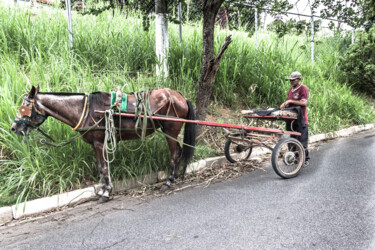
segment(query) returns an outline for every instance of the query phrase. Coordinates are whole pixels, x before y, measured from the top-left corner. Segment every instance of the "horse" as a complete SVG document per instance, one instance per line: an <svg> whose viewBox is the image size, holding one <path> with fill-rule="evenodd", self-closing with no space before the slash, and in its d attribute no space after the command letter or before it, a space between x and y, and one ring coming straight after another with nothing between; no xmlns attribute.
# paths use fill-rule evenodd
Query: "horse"
<svg viewBox="0 0 375 250"><path fill-rule="evenodd" d="M39 84L36 88L34 85L26 96L12 125L11 129L15 134L27 136L33 129L37 128L50 116L70 126L79 132L81 137L84 141L92 146L97 163L97 167L102 178L102 185L101 189L98 193L99 199L102 203L108 201L112 192L112 185L110 179L108 161L104 158L108 150L104 147L106 138L105 134L105 130L101 129L106 123L103 112L107 110L111 109L111 93L103 92L95 92L90 94L78 93L57 93L39 92ZM148 119L142 124L148 128L141 132L145 131L145 137L151 134L160 128L165 135L169 147L171 159L171 165L168 178L160 190L164 191L167 190L178 176L180 163L184 165L181 175L183 179L187 165L193 156L196 137L196 124L188 123L185 124L183 144L182 149L177 139L183 125L182 122L159 120L157 121ZM174 90L166 88L150 90L148 97L148 102L152 115L160 115L181 118L191 120L195 120L194 108L191 102L180 93ZM139 125L137 119L121 117L115 114L113 118L116 127L115 140L132 140L140 138ZM127 95L127 112L132 113L136 111L139 103L135 92Z"/></svg>

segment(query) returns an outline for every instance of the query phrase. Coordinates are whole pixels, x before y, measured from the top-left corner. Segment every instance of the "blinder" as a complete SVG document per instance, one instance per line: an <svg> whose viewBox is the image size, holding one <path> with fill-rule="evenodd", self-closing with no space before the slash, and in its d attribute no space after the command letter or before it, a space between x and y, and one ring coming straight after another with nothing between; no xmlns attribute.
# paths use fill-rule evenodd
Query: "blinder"
<svg viewBox="0 0 375 250"><path fill-rule="evenodd" d="M24 106L26 105L21 105L19 109L19 112L21 116L24 116L31 117L32 113L32 107Z"/></svg>
<svg viewBox="0 0 375 250"><path fill-rule="evenodd" d="M28 125L26 126L39 127L45 121L47 117L41 114L42 113L38 110L37 109L35 99L30 99L26 97L25 100L29 101L30 103L31 104L27 106L25 105L21 105L19 109L19 114L23 117L20 119L16 119L15 118L14 123ZM38 117L42 118L42 122L38 123L33 123L35 122L30 121L30 118L36 117L34 116L40 116Z"/></svg>

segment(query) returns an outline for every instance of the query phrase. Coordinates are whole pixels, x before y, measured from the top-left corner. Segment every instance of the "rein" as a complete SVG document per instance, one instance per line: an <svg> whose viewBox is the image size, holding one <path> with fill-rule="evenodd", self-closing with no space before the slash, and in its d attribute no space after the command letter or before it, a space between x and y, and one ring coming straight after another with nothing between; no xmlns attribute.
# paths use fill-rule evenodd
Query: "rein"
<svg viewBox="0 0 375 250"><path fill-rule="evenodd" d="M79 130L85 133L81 134L79 134L75 136L64 142L57 144L49 142L44 139L42 139L41 138L40 143L43 144L51 146L56 147L56 148L64 146L71 143L79 138L83 136L88 132L96 129L92 129L95 128L104 118L103 116L100 120L90 127L81 129ZM40 129L38 127L37 131L52 141L55 142L53 139Z"/></svg>

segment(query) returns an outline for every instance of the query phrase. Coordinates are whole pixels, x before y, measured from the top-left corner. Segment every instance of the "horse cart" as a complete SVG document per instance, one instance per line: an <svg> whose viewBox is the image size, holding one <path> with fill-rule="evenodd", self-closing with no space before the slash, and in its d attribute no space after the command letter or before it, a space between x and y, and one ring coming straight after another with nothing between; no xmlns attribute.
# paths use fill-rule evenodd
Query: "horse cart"
<svg viewBox="0 0 375 250"><path fill-rule="evenodd" d="M110 173L108 152L115 150L116 141L141 139L157 131L161 132L165 135L171 155L171 161L170 174L165 184L168 188L178 174L179 165L183 166L182 177L185 172L187 165L193 156L196 138L195 131L195 125L201 125L225 128L230 130L225 147L225 155L229 161L233 162L243 159L248 159L255 147L265 147L272 151L272 165L277 174L284 178L291 178L296 176L300 170L305 160L305 150L299 141L288 136L301 136L299 132L264 127L239 125L195 120L194 108L191 102L178 92L167 88L136 92L132 94L99 92L89 94L81 93L57 93L39 92L39 87L32 86L30 92L26 95L17 115L10 129L16 134L26 136L34 129L40 132L48 138L53 141L50 137L39 128L48 117L53 117L70 126L80 134L72 138L68 141L55 146L66 145L78 138L82 138L86 142L92 146L102 180L102 188L98 194L104 201L108 201L112 188ZM249 118L290 121L300 120L293 116L282 114L259 115L246 112L243 118ZM182 127L185 122L185 127L182 148L177 140ZM112 147L107 146L112 142Z"/></svg>
<svg viewBox="0 0 375 250"><path fill-rule="evenodd" d="M303 145L296 139L290 136L300 136L300 132L291 131L287 131L280 129L230 124L205 121L195 120L190 120L179 118L153 115L145 117L148 119L177 122L190 123L207 126L219 127L227 129L228 133L226 142L224 148L225 155L228 161L232 163L243 160L249 159L255 147L256 148L266 148L272 152L271 160L274 171L282 178L292 178L297 176L305 160L305 151ZM245 119L267 120L272 122L276 120L287 122L297 122L297 113L290 111L278 110L267 115L259 115L250 110L242 112ZM120 116L132 118L136 115L128 113L119 113L115 114ZM144 114L139 116L144 119Z"/></svg>
<svg viewBox="0 0 375 250"><path fill-rule="evenodd" d="M282 178L291 178L297 176L301 168L305 161L305 151L303 145L296 139L289 136L301 136L299 132L257 127L246 127L235 132L228 134L224 149L225 155L228 160L233 163L239 160L245 160L249 158L254 148L264 148L269 149L272 153L271 160L274 171ZM244 118L249 119L255 119L258 125L258 120L266 120L271 121L272 126L275 120L292 123L297 121L297 113L289 110L282 110L270 111L268 115L259 115L250 110L242 112Z"/></svg>

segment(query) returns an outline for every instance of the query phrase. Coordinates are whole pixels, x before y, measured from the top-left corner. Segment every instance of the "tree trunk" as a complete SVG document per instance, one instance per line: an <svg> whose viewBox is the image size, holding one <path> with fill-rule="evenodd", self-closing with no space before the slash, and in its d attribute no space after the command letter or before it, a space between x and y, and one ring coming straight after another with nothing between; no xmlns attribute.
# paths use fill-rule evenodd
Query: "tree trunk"
<svg viewBox="0 0 375 250"><path fill-rule="evenodd" d="M156 67L156 74L159 76L168 77L167 59L168 53L169 44L168 37L168 15L167 0L155 0L155 23L156 27L155 31L156 35L156 53L158 60Z"/></svg>
<svg viewBox="0 0 375 250"><path fill-rule="evenodd" d="M215 18L224 0L203 0L203 42L202 65L202 69L197 93L196 102L196 118L199 120L205 120L212 92L216 77L217 72L222 55L228 46L231 42L230 35L226 40L224 44L220 50L216 59L214 56L214 32ZM198 135L202 133L202 128L198 126Z"/></svg>

